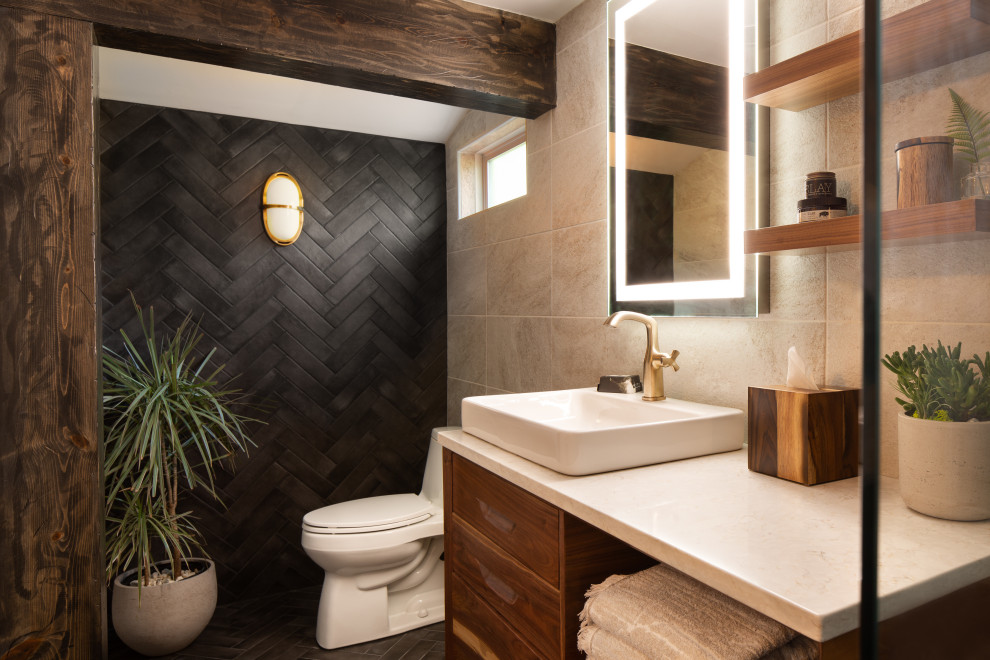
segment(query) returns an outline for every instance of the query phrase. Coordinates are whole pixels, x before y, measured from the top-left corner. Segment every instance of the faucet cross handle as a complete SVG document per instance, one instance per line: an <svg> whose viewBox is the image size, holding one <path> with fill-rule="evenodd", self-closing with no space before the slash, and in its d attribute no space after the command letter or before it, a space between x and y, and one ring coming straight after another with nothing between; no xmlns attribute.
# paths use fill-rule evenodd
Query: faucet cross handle
<svg viewBox="0 0 990 660"><path fill-rule="evenodd" d="M661 353L657 361L659 364L658 366L662 368L667 367L672 367L675 372L679 370L679 366L676 362L676 359L679 355L679 350L674 349L670 354Z"/></svg>

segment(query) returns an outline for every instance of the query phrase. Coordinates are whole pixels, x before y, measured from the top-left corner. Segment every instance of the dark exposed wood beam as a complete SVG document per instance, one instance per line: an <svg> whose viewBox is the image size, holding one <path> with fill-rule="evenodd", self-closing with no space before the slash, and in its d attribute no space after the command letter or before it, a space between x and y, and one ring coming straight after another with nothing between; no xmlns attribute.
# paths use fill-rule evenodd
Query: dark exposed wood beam
<svg viewBox="0 0 990 660"><path fill-rule="evenodd" d="M93 31L90 23L0 7L0 207L0 491L0 658L45 658L84 659L101 657L104 637L101 457L96 257L93 148L92 53Z"/></svg>
<svg viewBox="0 0 990 660"><path fill-rule="evenodd" d="M630 135L708 148L727 149L727 70L723 67L626 43L627 91L627 130ZM611 77L610 99L614 99L614 76ZM614 49L610 47L610 53L614 58Z"/></svg>
<svg viewBox="0 0 990 660"><path fill-rule="evenodd" d="M535 118L555 106L555 28L553 24L459 0L103 0L0 0L0 4L93 22L101 45L227 66L531 118Z"/></svg>

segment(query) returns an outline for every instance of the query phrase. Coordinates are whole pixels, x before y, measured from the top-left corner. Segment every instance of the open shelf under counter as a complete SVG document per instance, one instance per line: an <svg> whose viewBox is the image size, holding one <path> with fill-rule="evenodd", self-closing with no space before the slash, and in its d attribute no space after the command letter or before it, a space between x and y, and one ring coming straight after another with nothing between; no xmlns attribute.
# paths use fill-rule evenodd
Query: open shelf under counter
<svg viewBox="0 0 990 660"><path fill-rule="evenodd" d="M909 76L990 50L990 0L932 0L883 20L883 78L885 82ZM770 107L798 111L860 92L860 41L861 31L857 31L747 76L744 80L744 95L747 101Z"/></svg>
<svg viewBox="0 0 990 660"><path fill-rule="evenodd" d="M897 245L990 238L990 200L968 199L958 201L887 211L882 216L882 236L885 245ZM841 218L776 226L745 231L744 247L746 254L780 254L810 252L819 252L826 247L857 246L861 241L860 215Z"/></svg>

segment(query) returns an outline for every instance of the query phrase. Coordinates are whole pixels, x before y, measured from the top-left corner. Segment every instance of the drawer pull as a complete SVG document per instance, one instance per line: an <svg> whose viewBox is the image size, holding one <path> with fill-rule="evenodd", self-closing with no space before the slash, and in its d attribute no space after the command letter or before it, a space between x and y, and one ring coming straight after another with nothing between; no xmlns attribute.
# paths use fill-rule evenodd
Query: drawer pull
<svg viewBox="0 0 990 660"><path fill-rule="evenodd" d="M477 501L482 514L486 521L503 533L510 533L516 526L515 522L510 519L491 507L486 503L478 499Z"/></svg>
<svg viewBox="0 0 990 660"><path fill-rule="evenodd" d="M504 600L507 604L512 605L518 600L518 594L507 584L479 562L477 562L481 574L487 586L497 595Z"/></svg>

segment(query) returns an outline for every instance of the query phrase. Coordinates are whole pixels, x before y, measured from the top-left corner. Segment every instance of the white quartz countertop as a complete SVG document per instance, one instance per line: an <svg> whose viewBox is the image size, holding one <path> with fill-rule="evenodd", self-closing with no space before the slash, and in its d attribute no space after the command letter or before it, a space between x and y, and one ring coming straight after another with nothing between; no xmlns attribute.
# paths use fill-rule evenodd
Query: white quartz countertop
<svg viewBox="0 0 990 660"><path fill-rule="evenodd" d="M578 478L556 473L459 430L440 433L441 445L644 552L816 640L825 641L857 628L860 581L860 480L856 478L808 487L747 470L746 450ZM915 513L902 503L896 479L881 479L880 520L880 619L885 619L990 576L990 521L971 523L945 521Z"/></svg>

